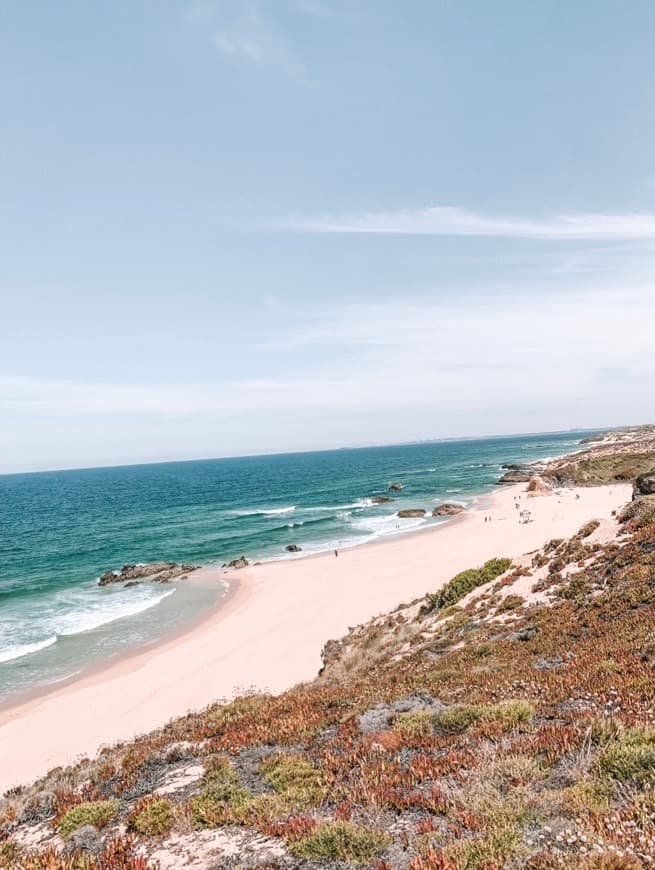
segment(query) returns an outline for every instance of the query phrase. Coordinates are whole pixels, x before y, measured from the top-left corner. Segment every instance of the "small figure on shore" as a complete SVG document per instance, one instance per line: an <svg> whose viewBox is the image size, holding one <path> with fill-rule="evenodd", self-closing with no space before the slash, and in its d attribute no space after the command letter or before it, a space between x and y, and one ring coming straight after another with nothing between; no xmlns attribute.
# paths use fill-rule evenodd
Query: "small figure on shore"
<svg viewBox="0 0 655 870"><path fill-rule="evenodd" d="M335 558L338 557L338 551L336 548L334 551Z"/></svg>

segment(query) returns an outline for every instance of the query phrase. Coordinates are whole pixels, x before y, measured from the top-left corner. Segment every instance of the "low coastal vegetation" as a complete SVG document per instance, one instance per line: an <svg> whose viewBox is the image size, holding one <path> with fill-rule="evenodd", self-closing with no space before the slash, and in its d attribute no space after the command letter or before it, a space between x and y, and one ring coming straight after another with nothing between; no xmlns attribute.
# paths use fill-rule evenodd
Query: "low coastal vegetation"
<svg viewBox="0 0 655 870"><path fill-rule="evenodd" d="M506 558L495 558L487 561L481 568L467 569L457 574L441 589L437 593L427 596L427 600L422 610L423 614L436 610L442 610L457 603L465 596L476 588L498 577L511 567L511 560Z"/></svg>
<svg viewBox="0 0 655 870"><path fill-rule="evenodd" d="M57 768L32 786L12 790L0 802L0 868L43 870L154 870L158 867L337 868L352 866L384 870L494 870L507 867L534 870L634 870L655 865L655 513L651 494L636 492L636 499L611 522L585 524L570 540L554 540L516 564L500 558L457 575L440 592L401 606L326 646L321 677L280 695L252 694L176 719L157 732L106 750L67 769Z"/></svg>
<svg viewBox="0 0 655 870"><path fill-rule="evenodd" d="M117 800L102 800L91 802L85 802L78 804L62 815L57 822L57 826L61 834L65 837L70 836L74 831L83 826L91 825L97 828L103 828L117 815L119 805Z"/></svg>

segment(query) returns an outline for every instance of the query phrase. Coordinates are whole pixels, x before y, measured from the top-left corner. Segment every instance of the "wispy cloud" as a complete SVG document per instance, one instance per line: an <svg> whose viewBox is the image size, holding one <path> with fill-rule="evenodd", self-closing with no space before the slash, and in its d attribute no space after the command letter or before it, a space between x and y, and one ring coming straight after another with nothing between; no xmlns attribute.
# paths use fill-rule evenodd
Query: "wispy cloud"
<svg viewBox="0 0 655 870"><path fill-rule="evenodd" d="M326 18L333 17L335 13L324 3L317 0L297 0L297 7L299 11L305 14L321 18Z"/></svg>
<svg viewBox="0 0 655 870"><path fill-rule="evenodd" d="M281 71L300 84L308 84L308 77L289 40L273 18L262 13L260 6L255 3L245 4L232 15L227 14L224 8L214 0L204 0L191 6L187 14L187 19L195 27L208 34L212 44L225 58L251 68Z"/></svg>
<svg viewBox="0 0 655 870"><path fill-rule="evenodd" d="M223 453L316 447L357 442L387 442L409 438L617 423L644 418L648 385L655 376L652 343L655 299L649 287L557 296L504 294L476 302L475 317L467 300L453 297L420 301L404 298L369 304L332 305L305 311L267 345L251 348L258 363L251 378L226 378L206 383L135 383L88 382L0 375L0 469L33 467L33 456L49 467L144 459L219 455Z"/></svg>
<svg viewBox="0 0 655 870"><path fill-rule="evenodd" d="M456 207L436 206L419 209L394 211L295 217L281 222L279 227L302 232L331 233L499 237L554 240L655 240L655 214L649 213L586 213L558 215L549 217L531 217L484 214Z"/></svg>
<svg viewBox="0 0 655 870"><path fill-rule="evenodd" d="M243 15L237 18L222 28L216 28L212 35L212 42L220 51L229 56L257 64L272 64L287 63L289 59L289 52L286 42L265 23L263 18L256 8L251 8Z"/></svg>

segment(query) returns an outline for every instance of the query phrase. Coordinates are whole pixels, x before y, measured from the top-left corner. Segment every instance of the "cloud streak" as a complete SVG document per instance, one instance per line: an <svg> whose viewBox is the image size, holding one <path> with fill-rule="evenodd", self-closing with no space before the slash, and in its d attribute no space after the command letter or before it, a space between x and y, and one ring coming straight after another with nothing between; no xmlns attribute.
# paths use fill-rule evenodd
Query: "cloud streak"
<svg viewBox="0 0 655 870"><path fill-rule="evenodd" d="M655 214L647 213L612 214L608 213L584 213L535 218L519 216L489 215L451 206L433 206L419 209L346 214L295 217L280 223L280 228L300 232L358 234L419 235L485 237L502 237L519 239L600 241L655 240Z"/></svg>
<svg viewBox="0 0 655 870"><path fill-rule="evenodd" d="M433 436L553 429L568 426L638 422L647 412L648 385L655 376L651 325L655 317L655 299L650 288L623 288L614 292L573 293L557 297L501 295L475 304L474 317L467 299L395 300L314 308L256 351L260 362L252 378L223 378L203 383L117 383L0 375L0 472L35 467L34 456L44 468L166 458L179 458L403 440Z"/></svg>
<svg viewBox="0 0 655 870"><path fill-rule="evenodd" d="M259 65L273 65L288 63L289 55L286 43L265 24L260 14L254 9L250 9L246 14L238 18L225 27L215 29L212 35L212 41L215 47L228 56Z"/></svg>

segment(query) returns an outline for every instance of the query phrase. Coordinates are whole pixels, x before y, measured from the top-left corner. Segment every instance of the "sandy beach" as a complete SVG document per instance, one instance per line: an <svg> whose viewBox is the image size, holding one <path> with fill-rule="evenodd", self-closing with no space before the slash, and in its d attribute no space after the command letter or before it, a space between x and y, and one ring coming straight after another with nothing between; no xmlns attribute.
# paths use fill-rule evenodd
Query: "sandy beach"
<svg viewBox="0 0 655 870"><path fill-rule="evenodd" d="M192 631L153 648L120 660L64 686L0 712L0 793L12 786L32 780L54 766L73 762L81 755L93 755L99 747L156 728L171 718L249 688L277 692L314 677L321 666L320 652L326 640L339 637L358 624L435 589L460 570L477 565L494 556L516 557L542 546L549 538L569 536L591 518L611 520L611 513L631 498L630 484L569 490L529 499L522 484L497 491L481 500L476 508L428 531L391 538L332 554L268 563L227 574L214 572L215 579L226 578L234 585L226 603ZM520 524L515 499L532 512L532 523Z"/></svg>

